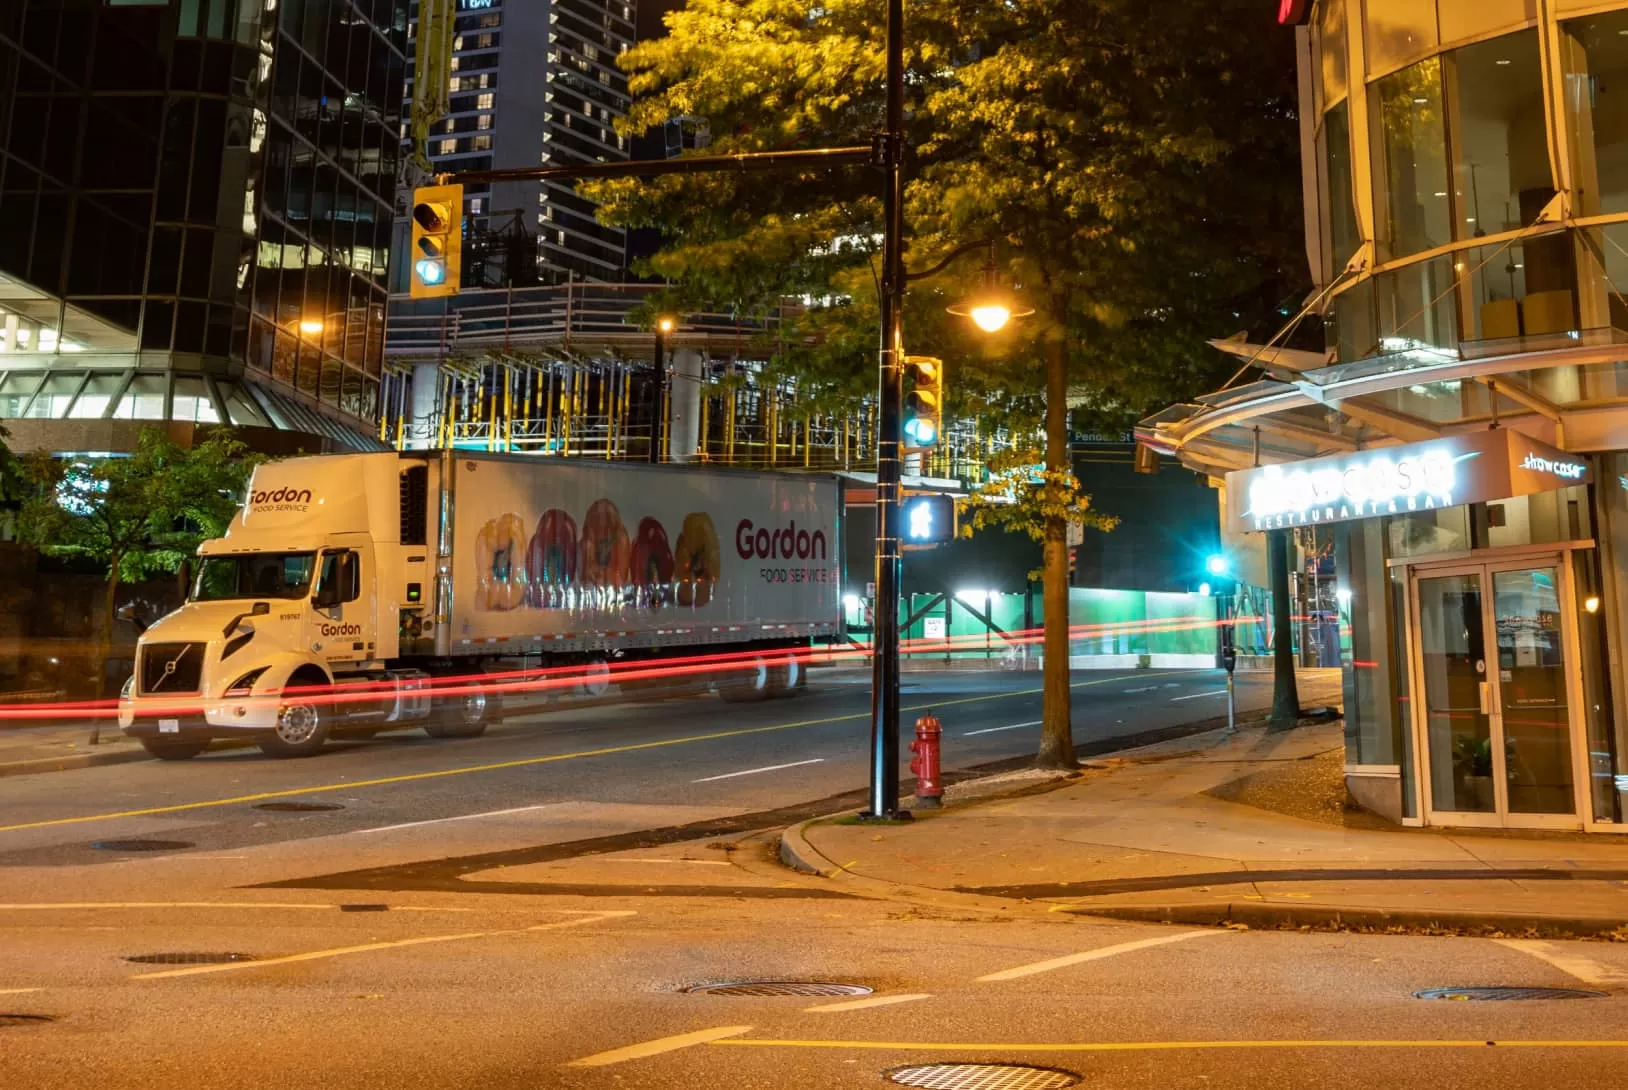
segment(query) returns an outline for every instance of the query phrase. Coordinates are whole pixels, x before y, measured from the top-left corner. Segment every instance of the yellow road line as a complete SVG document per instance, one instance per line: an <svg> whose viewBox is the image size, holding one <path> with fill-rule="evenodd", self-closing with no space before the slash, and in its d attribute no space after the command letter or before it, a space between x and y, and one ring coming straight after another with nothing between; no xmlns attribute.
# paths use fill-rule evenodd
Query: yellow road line
<svg viewBox="0 0 1628 1090"><path fill-rule="evenodd" d="M851 1011L891 1005L931 998L929 993L878 996L862 999L813 1006L804 1008L804 1012L830 1013Z"/></svg>
<svg viewBox="0 0 1628 1090"><path fill-rule="evenodd" d="M1010 1054L1042 1052L1073 1052L1077 1053L1196 1050L1301 1049L1514 1048L1569 1048L1628 1049L1628 1040L1275 1040L1059 1043L969 1043L748 1039L710 1040L704 1043L716 1046L945 1052L950 1051L1001 1052Z"/></svg>
<svg viewBox="0 0 1628 1090"><path fill-rule="evenodd" d="M723 1026L654 1040L603 1052L569 1062L564 1066L583 1067L606 1066L677 1050L699 1044L720 1043L721 1039L750 1031L752 1026Z"/></svg>
<svg viewBox="0 0 1628 1090"><path fill-rule="evenodd" d="M260 960L204 965L131 975L131 980L145 980L169 978L260 968L382 950L445 942L469 940L500 935L569 928L610 918L619 918L634 915L632 910L598 912L573 919L517 929L510 929L418 937L321 950Z"/></svg>
<svg viewBox="0 0 1628 1090"><path fill-rule="evenodd" d="M1148 948L1209 936L1230 934L1234 932L1206 929L1158 936L1146 939L1133 941L1051 959L985 975L977 978L977 982L997 982L1011 980Z"/></svg>
<svg viewBox="0 0 1628 1090"><path fill-rule="evenodd" d="M278 798L411 782L532 766L536 765L780 731L869 718L869 711L852 714L638 743L449 769L275 791L141 809L54 819L0 826L0 833L118 819L181 812L191 810L249 803ZM941 701L907 707L901 711L925 710L1043 693L1041 688ZM1070 688L1080 688L1120 681L1135 675L1073 683Z"/></svg>
<svg viewBox="0 0 1628 1090"><path fill-rule="evenodd" d="M299 910L341 910L344 906L338 903L237 902L104 902L10 903L0 904L0 911L112 909L148 909L197 908ZM468 907L400 905L391 905L390 911L470 912L475 910Z"/></svg>
<svg viewBox="0 0 1628 1090"><path fill-rule="evenodd" d="M24 988L18 988L0 989L0 995L8 995L27 994L39 991L43 989L36 987L26 987Z"/></svg>

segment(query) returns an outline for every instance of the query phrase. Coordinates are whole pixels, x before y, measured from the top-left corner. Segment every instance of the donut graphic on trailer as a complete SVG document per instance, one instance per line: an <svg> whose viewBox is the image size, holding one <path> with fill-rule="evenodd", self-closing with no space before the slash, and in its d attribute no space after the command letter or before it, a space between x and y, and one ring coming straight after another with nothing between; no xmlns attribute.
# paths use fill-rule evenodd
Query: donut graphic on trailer
<svg viewBox="0 0 1628 1090"><path fill-rule="evenodd" d="M509 513L486 522L476 536L476 606L483 611L510 611L523 604L529 591L525 553L525 526L519 515Z"/></svg>
<svg viewBox="0 0 1628 1090"><path fill-rule="evenodd" d="M711 601L715 586L721 574L721 550L718 536L710 516L703 512L693 512L685 518L675 549L675 559L678 605L686 607L703 607Z"/></svg>
<svg viewBox="0 0 1628 1090"><path fill-rule="evenodd" d="M573 589L578 579L579 543L575 520L563 509L551 508L540 517L526 553L531 588L526 603L534 608L557 609L572 606Z"/></svg>
<svg viewBox="0 0 1628 1090"><path fill-rule="evenodd" d="M602 497L590 506L584 518L580 546L579 569L581 582L587 589L592 603L604 609L620 605L625 589L631 585L631 543L617 507L611 500Z"/></svg>
<svg viewBox="0 0 1628 1090"><path fill-rule="evenodd" d="M639 608L657 609L673 603L675 560L665 529L658 520L652 517L645 517L640 523L632 546L632 573L635 585L635 603Z"/></svg>

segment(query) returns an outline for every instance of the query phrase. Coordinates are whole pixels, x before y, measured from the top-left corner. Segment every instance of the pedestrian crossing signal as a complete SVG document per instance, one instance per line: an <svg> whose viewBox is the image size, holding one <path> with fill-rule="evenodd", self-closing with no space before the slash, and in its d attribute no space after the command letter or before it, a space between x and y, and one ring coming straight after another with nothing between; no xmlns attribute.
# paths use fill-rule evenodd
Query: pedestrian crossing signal
<svg viewBox="0 0 1628 1090"><path fill-rule="evenodd" d="M461 269L463 187L459 185L419 187L414 190L411 220L412 234L410 298L434 298L455 295L459 288Z"/></svg>
<svg viewBox="0 0 1628 1090"><path fill-rule="evenodd" d="M907 546L930 546L952 541L956 535L956 510L954 498L949 496L915 496L907 499L901 507L903 543Z"/></svg>

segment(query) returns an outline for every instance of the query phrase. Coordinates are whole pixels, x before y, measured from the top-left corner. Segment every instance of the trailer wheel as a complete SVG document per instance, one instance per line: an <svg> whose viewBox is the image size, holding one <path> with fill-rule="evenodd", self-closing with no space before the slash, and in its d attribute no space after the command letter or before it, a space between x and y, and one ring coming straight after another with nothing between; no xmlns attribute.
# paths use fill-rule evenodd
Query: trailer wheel
<svg viewBox="0 0 1628 1090"><path fill-rule="evenodd" d="M589 657L577 685L579 695L590 698L599 698L607 694L612 684L610 667L605 655L594 655Z"/></svg>
<svg viewBox="0 0 1628 1090"><path fill-rule="evenodd" d="M765 699L773 693L773 676L777 668L770 665L762 655L754 655L721 675L716 682L718 694L726 702L752 702Z"/></svg>
<svg viewBox="0 0 1628 1090"><path fill-rule="evenodd" d="M177 742L143 738L140 743L150 755L161 760L175 761L191 759L204 752L208 745L208 741L197 741Z"/></svg>
<svg viewBox="0 0 1628 1090"><path fill-rule="evenodd" d="M801 656L795 653L789 653L786 658L771 667L769 680L770 694L775 697L793 696L806 686L805 664Z"/></svg>
<svg viewBox="0 0 1628 1090"><path fill-rule="evenodd" d="M330 733L329 712L331 705L311 699L309 694L300 694L294 699L279 704L275 726L270 734L257 743L264 754L281 758L293 758L313 755L323 748ZM326 684L327 678L301 669L288 682L290 689Z"/></svg>
<svg viewBox="0 0 1628 1090"><path fill-rule="evenodd" d="M482 735L488 726L491 697L479 688L472 686L464 690L454 692L436 701L430 720L424 728L427 735L436 738L468 738Z"/></svg>

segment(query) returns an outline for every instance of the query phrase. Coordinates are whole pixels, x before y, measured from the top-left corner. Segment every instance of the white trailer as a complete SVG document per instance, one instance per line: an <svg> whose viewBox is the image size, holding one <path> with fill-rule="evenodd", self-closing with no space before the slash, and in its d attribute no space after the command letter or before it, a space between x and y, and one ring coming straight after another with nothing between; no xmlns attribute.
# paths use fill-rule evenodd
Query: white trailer
<svg viewBox="0 0 1628 1090"><path fill-rule="evenodd" d="M710 653L729 660L714 682L725 699L756 699L799 689L804 663L794 650L838 635L840 622L840 484L834 477L457 452L324 455L273 462L255 469L245 502L224 536L201 545L189 602L141 633L134 674L120 697L120 726L160 758L194 757L215 737L249 737L274 756L300 756L319 750L329 736L422 726L436 737L478 735L499 710L487 684L437 685L437 677L466 677L499 665L522 668L576 667L582 691L603 692L613 660Z"/></svg>

